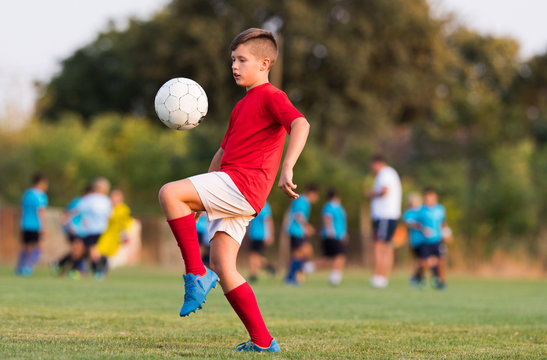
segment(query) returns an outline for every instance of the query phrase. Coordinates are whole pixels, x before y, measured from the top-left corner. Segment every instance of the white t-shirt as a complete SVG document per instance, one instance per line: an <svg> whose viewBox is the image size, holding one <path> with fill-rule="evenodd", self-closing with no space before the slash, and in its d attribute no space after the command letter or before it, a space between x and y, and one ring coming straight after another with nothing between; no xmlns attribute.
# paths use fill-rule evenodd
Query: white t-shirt
<svg viewBox="0 0 547 360"><path fill-rule="evenodd" d="M384 166L378 173L375 179L373 187L373 191L377 193L381 192L383 188L387 187L387 192L385 195L378 197L374 197L371 202L371 216L373 220L386 219L397 220L401 217L402 191L401 183L397 173L394 169L388 166Z"/></svg>

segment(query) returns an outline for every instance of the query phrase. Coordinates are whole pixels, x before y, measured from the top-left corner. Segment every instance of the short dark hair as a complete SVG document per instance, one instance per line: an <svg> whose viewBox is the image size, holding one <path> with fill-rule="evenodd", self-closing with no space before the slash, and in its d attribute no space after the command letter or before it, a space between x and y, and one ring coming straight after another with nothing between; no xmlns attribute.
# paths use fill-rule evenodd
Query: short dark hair
<svg viewBox="0 0 547 360"><path fill-rule="evenodd" d="M436 189L437 188L431 187L433 186L429 186L425 188L424 187L423 193L426 194L431 193L439 195L438 194L438 193Z"/></svg>
<svg viewBox="0 0 547 360"><path fill-rule="evenodd" d="M36 185L41 182L46 181L47 181L47 178L41 173L37 173L33 175L32 180L32 185Z"/></svg>
<svg viewBox="0 0 547 360"><path fill-rule="evenodd" d="M336 188L332 187L330 187L327 192L327 199L330 200L336 197L338 197L338 192Z"/></svg>
<svg viewBox="0 0 547 360"><path fill-rule="evenodd" d="M259 58L270 58L270 68L273 66L277 59L278 53L277 41L271 32L257 28L250 28L245 30L234 38L230 46L231 51L233 51L240 45L246 43L252 43L251 52Z"/></svg>
<svg viewBox="0 0 547 360"><path fill-rule="evenodd" d="M374 154L371 158L370 162L372 163L376 162L380 162L385 163L386 161L385 157L383 155L379 154Z"/></svg>
<svg viewBox="0 0 547 360"><path fill-rule="evenodd" d="M305 189L305 192L318 192L319 190L319 189L318 185L314 183L311 183L307 185Z"/></svg>

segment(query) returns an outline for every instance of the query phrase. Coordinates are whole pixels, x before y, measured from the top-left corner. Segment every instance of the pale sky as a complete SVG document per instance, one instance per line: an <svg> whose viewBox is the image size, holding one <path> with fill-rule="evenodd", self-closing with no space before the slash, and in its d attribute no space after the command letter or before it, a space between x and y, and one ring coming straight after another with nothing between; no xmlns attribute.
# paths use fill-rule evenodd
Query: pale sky
<svg viewBox="0 0 547 360"><path fill-rule="evenodd" d="M21 117L30 112L35 96L32 84L34 80L46 81L60 69L59 64L61 60L71 55L73 51L93 40L98 32L105 29L109 19L113 19L122 28L129 15L147 19L153 12L162 8L170 0L20 0L12 1L2 0L0 4L0 121L7 114L21 113ZM459 21L480 32L513 37L521 43L521 57L525 59L533 55L547 51L547 27L545 19L547 12L547 0L429 0L436 13L451 11L455 12Z"/></svg>
<svg viewBox="0 0 547 360"><path fill-rule="evenodd" d="M444 11L448 10L456 14L456 19L470 28L481 32L501 36L509 36L519 41L521 48L521 57L525 59L538 54L547 52L547 0L428 0L432 6L434 10Z"/></svg>

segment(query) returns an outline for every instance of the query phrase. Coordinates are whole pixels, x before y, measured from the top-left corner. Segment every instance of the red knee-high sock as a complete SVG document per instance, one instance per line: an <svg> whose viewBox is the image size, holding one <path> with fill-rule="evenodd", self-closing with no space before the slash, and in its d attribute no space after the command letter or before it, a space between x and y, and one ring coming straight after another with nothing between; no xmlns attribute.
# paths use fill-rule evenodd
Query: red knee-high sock
<svg viewBox="0 0 547 360"><path fill-rule="evenodd" d="M201 256L198 239L195 220L193 214L189 214L189 215L167 221L174 235L181 252L184 261L187 274L202 275L206 272L205 268L201 259Z"/></svg>
<svg viewBox="0 0 547 360"><path fill-rule="evenodd" d="M246 282L225 294L227 299L245 326L250 336L253 343L261 347L269 347L273 338L268 331L261 314L253 291L247 282Z"/></svg>

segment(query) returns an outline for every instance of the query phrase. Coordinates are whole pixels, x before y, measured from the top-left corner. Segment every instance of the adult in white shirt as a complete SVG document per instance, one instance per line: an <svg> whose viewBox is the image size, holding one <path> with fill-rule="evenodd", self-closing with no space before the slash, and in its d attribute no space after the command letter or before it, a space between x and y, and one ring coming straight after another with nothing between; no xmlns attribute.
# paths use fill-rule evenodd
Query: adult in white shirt
<svg viewBox="0 0 547 360"><path fill-rule="evenodd" d="M374 272L371 281L372 286L378 288L385 288L388 284L388 277L393 265L394 253L391 241L397 225L397 222L401 215L402 197L402 189L400 179L397 173L392 167L388 166L384 158L380 155L375 155L370 162L370 168L376 175L372 191L368 192L367 196L371 201L371 214L373 229L374 251Z"/></svg>

